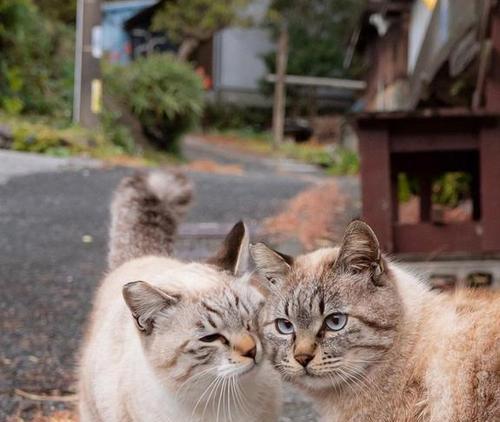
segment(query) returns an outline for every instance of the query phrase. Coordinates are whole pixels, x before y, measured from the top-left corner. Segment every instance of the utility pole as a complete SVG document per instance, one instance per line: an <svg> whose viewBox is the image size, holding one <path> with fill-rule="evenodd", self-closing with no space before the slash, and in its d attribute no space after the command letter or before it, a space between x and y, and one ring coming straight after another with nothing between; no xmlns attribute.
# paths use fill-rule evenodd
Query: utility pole
<svg viewBox="0 0 500 422"><path fill-rule="evenodd" d="M273 147L277 150L283 142L284 125L286 100L285 95L285 84L288 54L288 29L285 20L282 24L278 41L276 56L276 80L274 90L273 115Z"/></svg>
<svg viewBox="0 0 500 422"><path fill-rule="evenodd" d="M102 95L102 82L100 78L100 68L99 59L102 54L100 46L101 0L78 0L77 7L75 58L74 94L73 115L73 121L89 128L95 127L99 121L98 115L101 111Z"/></svg>

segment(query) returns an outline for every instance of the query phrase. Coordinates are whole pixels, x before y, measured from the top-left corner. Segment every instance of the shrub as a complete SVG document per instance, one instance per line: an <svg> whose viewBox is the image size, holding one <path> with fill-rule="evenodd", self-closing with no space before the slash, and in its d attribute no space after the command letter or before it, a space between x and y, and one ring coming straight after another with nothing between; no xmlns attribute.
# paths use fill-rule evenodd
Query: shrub
<svg viewBox="0 0 500 422"><path fill-rule="evenodd" d="M462 172L450 172L442 175L435 180L433 184L432 201L434 203L451 207L456 207L462 201L470 197L471 191L472 178L470 174Z"/></svg>
<svg viewBox="0 0 500 422"><path fill-rule="evenodd" d="M472 178L470 174L463 172L448 172L433 178L432 189L432 203L441 205L453 208L459 205L463 201L471 197L471 190ZM420 194L420 190L419 181L417 177L409 175L401 172L398 176L398 192L399 202L407 202L412 196Z"/></svg>
<svg viewBox="0 0 500 422"><path fill-rule="evenodd" d="M115 111L111 111L105 108L100 115L101 127L104 134L107 140L127 154L133 154L137 152L136 145L132 135L129 130L124 124L120 122L120 113Z"/></svg>
<svg viewBox="0 0 500 422"><path fill-rule="evenodd" d="M360 162L357 153L349 149L334 145L327 147L320 145L312 145L308 143L299 144L293 143L285 143L282 147L283 152L288 156L304 161L311 164L317 165L325 169L328 174L337 175L354 175L359 172Z"/></svg>
<svg viewBox="0 0 500 422"><path fill-rule="evenodd" d="M158 54L137 60L128 66L113 66L105 68L105 84L115 98L124 103L140 121L145 134L154 144L172 152L177 152L179 140L181 136L198 124L203 110L203 94L202 81L189 64L177 60L169 54Z"/></svg>
<svg viewBox="0 0 500 422"><path fill-rule="evenodd" d="M69 118L71 111L71 104L73 84L73 31L60 22L52 22L43 16L31 0L0 0L0 108L11 114L30 113Z"/></svg>
<svg viewBox="0 0 500 422"><path fill-rule="evenodd" d="M272 111L266 108L260 107L241 106L234 104L227 104L216 102L210 102L205 107L203 118L203 125L205 129L215 129L219 130L238 129L251 129L254 131L261 131L267 128L271 125L271 119Z"/></svg>
<svg viewBox="0 0 500 422"><path fill-rule="evenodd" d="M86 129L76 125L69 124L64 120L59 121L51 117L29 116L13 116L0 113L0 126L9 139L2 146L13 150L59 156L82 155L100 158L105 158L124 153L124 148L114 144L108 134L99 129Z"/></svg>

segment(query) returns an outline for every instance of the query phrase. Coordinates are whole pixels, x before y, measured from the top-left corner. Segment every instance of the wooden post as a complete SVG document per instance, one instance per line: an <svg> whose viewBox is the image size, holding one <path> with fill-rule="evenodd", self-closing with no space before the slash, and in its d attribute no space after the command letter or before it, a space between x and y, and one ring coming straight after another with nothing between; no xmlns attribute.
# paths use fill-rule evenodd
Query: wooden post
<svg viewBox="0 0 500 422"><path fill-rule="evenodd" d="M99 113L102 91L102 86L100 78L100 68L99 59L92 47L92 35L96 28L101 22L101 0L78 0L76 34L75 63L74 99L73 114L73 121L89 128L95 127L99 123L98 114Z"/></svg>
<svg viewBox="0 0 500 422"><path fill-rule="evenodd" d="M362 214L363 219L371 226L376 233L383 251L390 253L394 252L395 247L393 235L393 227L395 220L392 214L394 209L391 203L396 197L394 190L397 188L392 186L396 181L393 175L391 178L391 162L388 131L383 129L375 130L365 130L358 128L360 141L359 146L361 161Z"/></svg>
<svg viewBox="0 0 500 422"><path fill-rule="evenodd" d="M282 143L283 139L286 99L285 98L285 83L288 52L288 29L285 21L282 25L279 37L276 55L276 80L274 90L273 117L273 147L277 150Z"/></svg>
<svg viewBox="0 0 500 422"><path fill-rule="evenodd" d="M500 144L499 140L500 134L500 126L482 129L480 136L480 181L481 203L482 243L482 248L484 252L500 251L500 220L499 216L500 202L500 192L498 188L498 182L500 179L500 167L498 163L500 155Z"/></svg>

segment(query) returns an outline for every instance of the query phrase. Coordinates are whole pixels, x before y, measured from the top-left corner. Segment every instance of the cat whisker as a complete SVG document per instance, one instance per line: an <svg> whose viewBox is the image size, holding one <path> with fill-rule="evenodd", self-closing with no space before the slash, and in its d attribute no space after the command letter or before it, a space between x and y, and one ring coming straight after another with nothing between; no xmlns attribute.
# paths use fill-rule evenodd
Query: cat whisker
<svg viewBox="0 0 500 422"><path fill-rule="evenodd" d="M194 407L192 413L192 417L193 417L199 404L200 404L204 396L209 392L209 396L207 398L203 412L203 416L205 413L206 407L210 400L214 387L215 383L216 385L220 379L219 377L216 377L208 386L199 398Z"/></svg>
<svg viewBox="0 0 500 422"><path fill-rule="evenodd" d="M222 378L222 382L219 384L220 388L220 394L219 391L219 387L217 390L218 394L219 392L219 396L217 408L217 413L216 420L217 422L219 421L219 417L220 411L221 400L223 396L223 389L225 384L226 378Z"/></svg>
<svg viewBox="0 0 500 422"><path fill-rule="evenodd" d="M247 396L238 379L236 385L236 386L243 405L243 408L247 416L251 414L251 411Z"/></svg>
<svg viewBox="0 0 500 422"><path fill-rule="evenodd" d="M176 399L177 399L184 388L189 387L189 385L196 379L198 383L202 378L207 377L211 371L214 371L218 369L215 365L212 367L208 368L193 375L184 381L178 388L176 394Z"/></svg>
<svg viewBox="0 0 500 422"><path fill-rule="evenodd" d="M245 415L249 415L247 413L247 410L244 405L241 399L238 388L238 381L235 379L233 379L233 388L235 399L235 401L239 409L245 413Z"/></svg>

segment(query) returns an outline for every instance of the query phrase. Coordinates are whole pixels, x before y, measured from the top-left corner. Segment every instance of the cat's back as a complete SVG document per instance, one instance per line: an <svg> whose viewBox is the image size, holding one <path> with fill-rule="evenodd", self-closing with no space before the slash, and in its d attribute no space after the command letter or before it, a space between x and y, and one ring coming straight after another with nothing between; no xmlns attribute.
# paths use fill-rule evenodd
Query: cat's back
<svg viewBox="0 0 500 422"><path fill-rule="evenodd" d="M462 289L450 294L440 296L443 311L431 316L433 329L430 330L429 364L426 378L431 391L429 407L434 408L432 420L477 421L489 421L500 420L500 324L500 296L499 292ZM441 414L446 409L453 409L453 416Z"/></svg>

